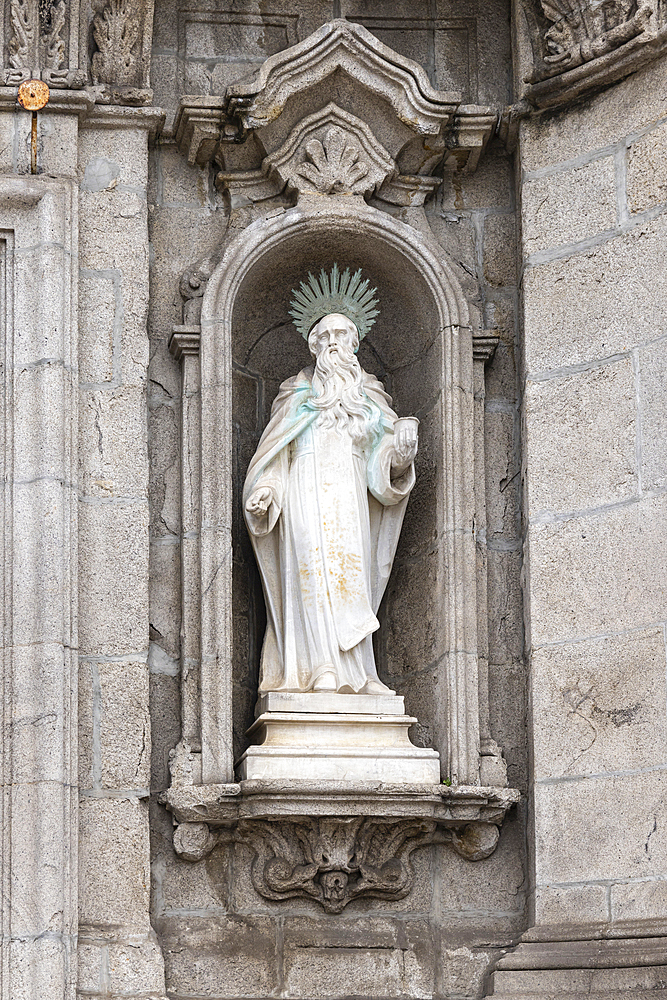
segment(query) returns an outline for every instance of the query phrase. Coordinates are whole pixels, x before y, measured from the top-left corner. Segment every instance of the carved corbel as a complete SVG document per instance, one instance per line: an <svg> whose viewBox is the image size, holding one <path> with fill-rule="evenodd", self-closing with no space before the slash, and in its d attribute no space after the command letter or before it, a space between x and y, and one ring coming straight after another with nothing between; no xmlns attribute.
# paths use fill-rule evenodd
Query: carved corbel
<svg viewBox="0 0 667 1000"><path fill-rule="evenodd" d="M410 819L391 822L362 816L339 818L304 817L297 820L244 820L239 823L236 838L250 846L254 853L250 874L255 890L265 898L276 901L297 897L314 899L328 913L339 914L351 900L364 897L397 900L407 897L413 887L415 874L410 858L415 849L432 843L437 825L431 820Z"/></svg>
<svg viewBox="0 0 667 1000"><path fill-rule="evenodd" d="M187 783L163 793L161 800L172 813L175 822L174 849L183 860L200 861L222 840L244 843L252 849L251 876L254 888L264 898L277 901L298 897L316 900L327 913L339 914L351 900L364 897L396 900L406 897L413 888L415 873L409 858L420 847L445 844L471 863L489 857L497 847L502 820L507 810L520 799L516 789L474 787L420 786L413 787L326 782L318 786L300 782L245 781L238 784L205 786Z"/></svg>

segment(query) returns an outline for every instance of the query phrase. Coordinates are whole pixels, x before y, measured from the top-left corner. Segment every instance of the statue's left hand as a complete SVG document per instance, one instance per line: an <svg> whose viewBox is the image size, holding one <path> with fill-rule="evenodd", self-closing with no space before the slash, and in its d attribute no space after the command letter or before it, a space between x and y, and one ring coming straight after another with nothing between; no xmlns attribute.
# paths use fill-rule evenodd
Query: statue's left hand
<svg viewBox="0 0 667 1000"><path fill-rule="evenodd" d="M417 453L418 443L417 427L413 425L398 421L394 431L394 450L395 456L392 462L392 473L396 478L403 474L414 460Z"/></svg>

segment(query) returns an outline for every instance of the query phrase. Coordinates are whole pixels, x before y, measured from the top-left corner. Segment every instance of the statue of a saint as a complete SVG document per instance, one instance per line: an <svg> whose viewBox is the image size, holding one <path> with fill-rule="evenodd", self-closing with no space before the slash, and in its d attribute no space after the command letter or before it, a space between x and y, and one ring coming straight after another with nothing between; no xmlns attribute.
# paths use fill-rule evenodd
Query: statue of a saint
<svg viewBox="0 0 667 1000"><path fill-rule="evenodd" d="M324 271L294 292L292 315L316 362L282 384L272 407L271 417L248 469L243 498L245 515L262 577L268 619L261 660L260 694L272 691L392 694L377 676L371 634L380 626L376 615L390 574L408 497L415 481L413 461L417 450L417 418L398 418L381 383L361 368L356 355L360 341L375 320L377 302L358 271L352 276L335 265L329 276Z"/></svg>

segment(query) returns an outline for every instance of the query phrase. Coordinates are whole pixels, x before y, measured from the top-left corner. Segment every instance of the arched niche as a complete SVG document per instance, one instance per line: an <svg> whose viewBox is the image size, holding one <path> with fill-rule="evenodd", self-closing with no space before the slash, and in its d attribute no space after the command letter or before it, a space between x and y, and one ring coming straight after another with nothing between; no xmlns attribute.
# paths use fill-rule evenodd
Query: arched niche
<svg viewBox="0 0 667 1000"><path fill-rule="evenodd" d="M406 697L406 707L424 726L419 735L441 752L445 776L464 784L478 783L479 738L477 676L473 471L463 454L473 455L472 344L465 304L456 280L420 233L355 199L327 199L251 225L230 243L210 280L202 308L201 335L202 442L201 579L201 714L203 782L232 781L234 755L242 750L243 729L252 721L263 621L261 592L239 502L243 479L280 382L309 363L308 349L293 327L288 314L290 291L309 271L333 264L362 268L378 288L382 314L359 350L361 365L385 381L399 415L415 414L421 418L417 484L409 503L397 557L383 606L376 649L381 677Z"/></svg>

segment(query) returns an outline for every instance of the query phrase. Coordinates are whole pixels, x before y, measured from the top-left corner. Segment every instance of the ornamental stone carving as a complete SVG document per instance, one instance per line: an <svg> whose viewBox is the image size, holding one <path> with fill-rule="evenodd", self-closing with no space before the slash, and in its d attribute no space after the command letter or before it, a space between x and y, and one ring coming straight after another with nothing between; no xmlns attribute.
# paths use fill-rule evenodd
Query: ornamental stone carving
<svg viewBox="0 0 667 1000"><path fill-rule="evenodd" d="M584 93L607 85L631 73L663 52L667 46L667 28L662 7L654 0L611 0L601 3L596 0L522 0L517 21L520 34L526 32L525 47L520 45L519 52L532 50L532 64L519 65L519 77L526 85L521 94L522 99L509 114L526 114L531 106L544 107L563 105L576 99ZM513 130L512 122L505 120L500 125L501 138Z"/></svg>
<svg viewBox="0 0 667 1000"><path fill-rule="evenodd" d="M588 0L540 0L541 11L548 25L542 37L543 50L542 55L543 65L537 67L529 79L531 83L576 67L615 49L644 32L652 15L652 10L648 5L631 0L616 0L603 4L592 3Z"/></svg>
<svg viewBox="0 0 667 1000"><path fill-rule="evenodd" d="M473 170L498 118L491 108L461 104L461 95L433 89L422 66L394 52L361 25L340 18L328 22L303 41L271 56L249 82L232 84L223 96L183 97L174 124L175 139L190 163L216 162L221 168L217 182L224 188L254 202L275 196L280 190L276 182L270 190L266 174L276 180L288 178L292 189L326 193L361 193L367 195L379 186L376 174L383 173L388 200L396 204L420 204L433 189L430 177L445 157L450 169ZM317 118L305 118L295 128L293 116L284 110L306 92L309 106L349 134L337 164L346 169L341 177L330 177L332 169L325 141L327 129L306 138L305 130L316 131ZM255 149L263 155L253 163L245 142L251 133L258 139ZM307 152L304 145L313 138L323 145ZM390 190L398 174L401 178L400 190ZM299 168L305 163L311 165L303 173Z"/></svg>
<svg viewBox="0 0 667 1000"><path fill-rule="evenodd" d="M110 0L103 10L95 16L93 23L93 36L97 49L92 58L91 65L91 74L94 84L116 83L126 85L135 83L138 56L137 49L140 31L140 19L129 0Z"/></svg>
<svg viewBox="0 0 667 1000"><path fill-rule="evenodd" d="M338 914L353 900L362 897L398 900L408 895L414 883L414 870L410 862L412 851L431 843L437 824L427 820L405 820L393 823L374 818L353 817L349 818L305 818L298 822L244 821L239 825L238 837L254 850L251 875L254 888L264 899L279 900L300 897L314 899L327 913Z"/></svg>
<svg viewBox="0 0 667 1000"><path fill-rule="evenodd" d="M219 842L245 843L252 851L251 880L259 896L276 901L297 898L316 900L327 913L338 914L355 898L403 899L414 887L415 874L410 858L416 849L432 845L447 845L465 860L476 862L489 857L496 849L505 812L519 800L518 791L511 789L429 787L330 782L322 787L290 780L278 782L245 781L240 784L209 786L187 785L167 791L161 799L172 812L176 826L173 839L174 849L183 860L201 862Z"/></svg>
<svg viewBox="0 0 667 1000"><path fill-rule="evenodd" d="M153 93L149 89L150 58L154 5L152 0L88 0L92 27L93 52L90 65L90 76L96 89L96 98L99 103L112 104L143 105L151 103Z"/></svg>
<svg viewBox="0 0 667 1000"><path fill-rule="evenodd" d="M56 0L50 3L37 0L9 0L9 39L7 47L6 66L3 74L5 83L10 86L16 86L30 77L41 78L52 88L81 88L85 82L85 72L76 68L78 51L70 51L71 40L76 37L76 30L72 32L71 27L78 28L79 6L78 2L67 3L63 0Z"/></svg>
<svg viewBox="0 0 667 1000"><path fill-rule="evenodd" d="M383 184L386 179L396 174L395 163L364 122L331 103L320 111L303 119L293 131L280 149L267 157L263 165L263 173L276 175L284 183L300 191L324 194L368 194Z"/></svg>

